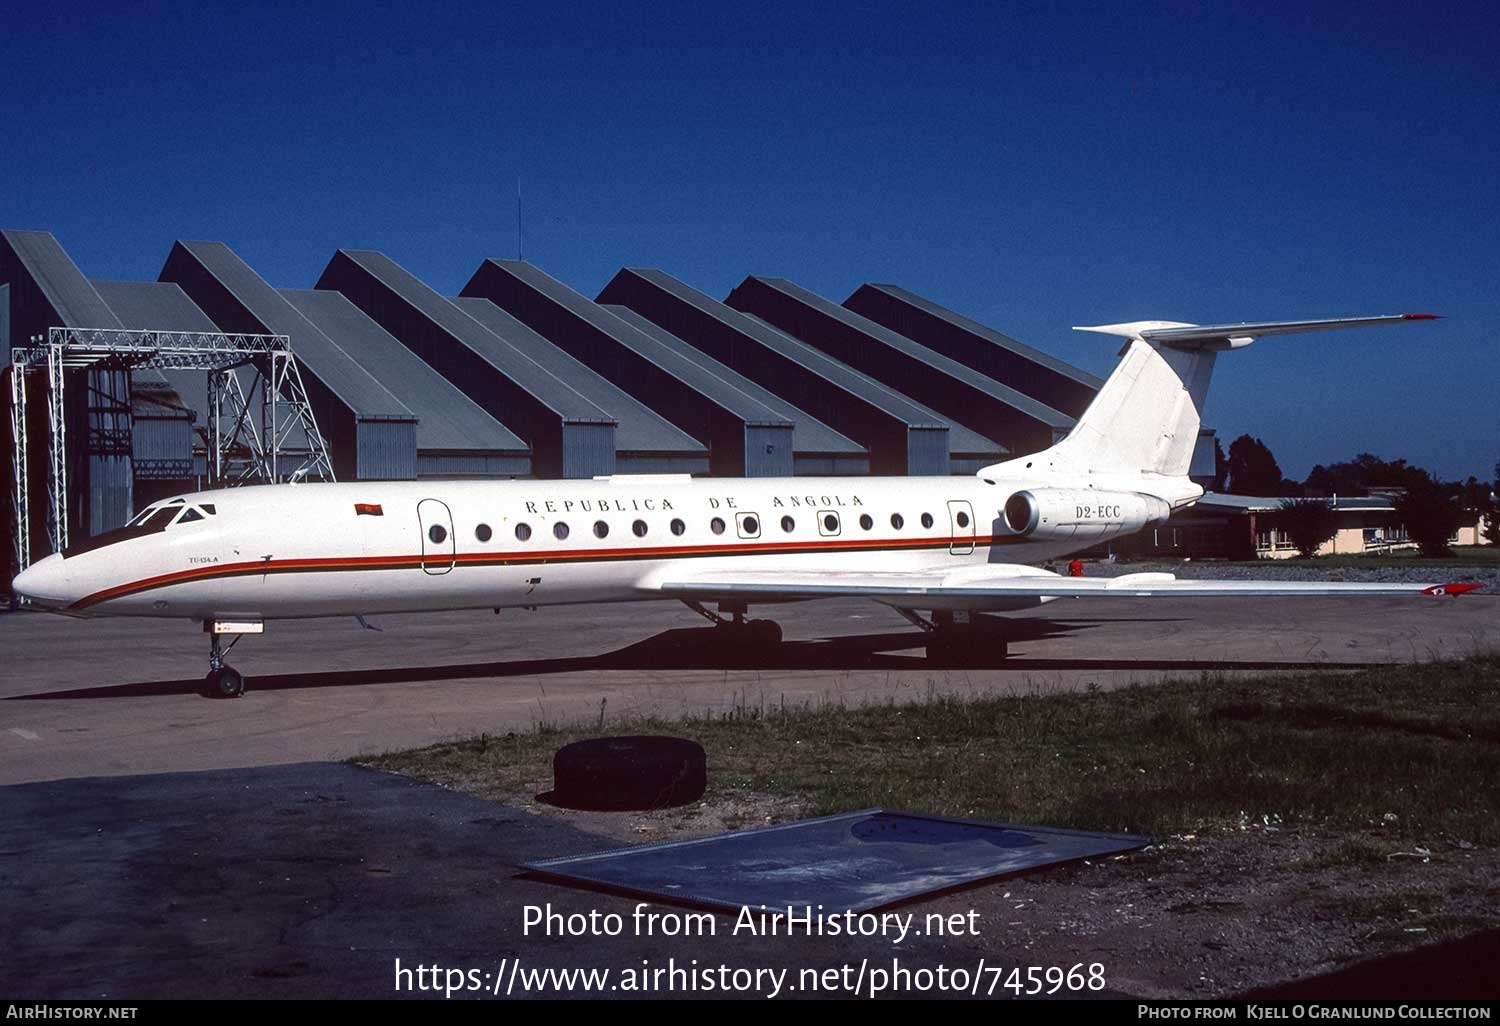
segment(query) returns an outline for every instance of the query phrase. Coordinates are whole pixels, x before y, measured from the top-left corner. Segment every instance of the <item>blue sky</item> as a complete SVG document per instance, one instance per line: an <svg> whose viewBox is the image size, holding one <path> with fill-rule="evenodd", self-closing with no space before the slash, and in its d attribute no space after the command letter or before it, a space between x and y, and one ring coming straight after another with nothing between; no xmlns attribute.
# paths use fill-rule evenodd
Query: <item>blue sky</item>
<svg viewBox="0 0 1500 1026"><path fill-rule="evenodd" d="M1204 322L1431 310L1448 316L1436 324L1265 341L1220 361L1207 419L1227 440L1245 431L1262 436L1291 476L1362 451L1422 463L1447 478L1488 473L1500 455L1496 319L1500 317L1500 17L1492 4L938 4L546 5L195 4L15 5L0 7L0 84L7 138L0 166L0 226L51 230L90 276L154 279L174 237L223 239L277 286L309 286L338 246L378 248L438 288L456 292L483 257L516 255L516 178L524 190L526 258L591 297L621 265L658 266L719 298L749 273L784 276L840 302L863 281L893 281L1101 374L1114 364L1112 340L1070 332L1069 325L1156 318Z"/></svg>

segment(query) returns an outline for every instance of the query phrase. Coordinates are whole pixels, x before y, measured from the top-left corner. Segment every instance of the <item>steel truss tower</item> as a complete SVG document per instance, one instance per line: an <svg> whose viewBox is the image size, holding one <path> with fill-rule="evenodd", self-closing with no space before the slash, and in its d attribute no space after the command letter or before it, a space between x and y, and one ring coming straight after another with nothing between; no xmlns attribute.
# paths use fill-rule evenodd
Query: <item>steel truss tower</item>
<svg viewBox="0 0 1500 1026"><path fill-rule="evenodd" d="M317 425L287 336L108 329L51 328L46 339L34 336L31 346L12 348L8 394L12 433L12 496L16 534L13 573L30 565L31 486L28 479L27 378L46 374L49 453L47 489L47 536L53 552L60 552L68 545L68 434L65 395L68 372L79 370L107 372L124 377L126 402L89 395L88 452L129 456L132 420L128 397L129 372L137 368L203 370L208 376L208 471L210 487L309 480L335 480L328 449Z"/></svg>

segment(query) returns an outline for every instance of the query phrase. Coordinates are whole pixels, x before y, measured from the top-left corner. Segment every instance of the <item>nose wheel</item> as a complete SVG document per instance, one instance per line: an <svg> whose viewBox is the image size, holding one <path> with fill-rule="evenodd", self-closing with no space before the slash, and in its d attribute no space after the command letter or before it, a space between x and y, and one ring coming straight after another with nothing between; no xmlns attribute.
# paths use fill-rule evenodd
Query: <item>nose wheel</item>
<svg viewBox="0 0 1500 1026"><path fill-rule="evenodd" d="M206 678L206 690L212 697L229 698L238 698L244 693L245 683L243 675L231 666L225 665L219 668L210 670Z"/></svg>
<svg viewBox="0 0 1500 1026"><path fill-rule="evenodd" d="M238 641L242 635L235 635L227 646L223 645L222 635L212 630L211 625L204 625L209 628L211 646L209 660L210 669L205 679L205 692L209 697L222 698L238 698L245 692L245 676L225 662L225 655Z"/></svg>

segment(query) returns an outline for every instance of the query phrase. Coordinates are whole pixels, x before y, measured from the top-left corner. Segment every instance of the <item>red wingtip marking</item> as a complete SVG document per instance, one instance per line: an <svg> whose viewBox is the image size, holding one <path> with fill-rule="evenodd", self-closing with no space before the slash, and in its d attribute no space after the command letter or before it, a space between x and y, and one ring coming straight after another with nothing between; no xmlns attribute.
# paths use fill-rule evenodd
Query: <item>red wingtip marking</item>
<svg viewBox="0 0 1500 1026"><path fill-rule="evenodd" d="M1432 595L1445 595L1454 596L1482 589L1483 585L1475 583L1453 583L1429 587L1423 590L1423 594Z"/></svg>
<svg viewBox="0 0 1500 1026"><path fill-rule="evenodd" d="M1431 320L1442 319L1442 315L1438 315L1430 313L1406 313L1401 315L1404 320Z"/></svg>

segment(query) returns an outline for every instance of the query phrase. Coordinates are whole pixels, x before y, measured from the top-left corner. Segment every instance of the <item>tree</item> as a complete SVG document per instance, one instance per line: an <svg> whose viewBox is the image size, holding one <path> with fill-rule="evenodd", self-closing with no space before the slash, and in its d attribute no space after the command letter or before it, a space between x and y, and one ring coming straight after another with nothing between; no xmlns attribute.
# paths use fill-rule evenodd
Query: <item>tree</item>
<svg viewBox="0 0 1500 1026"><path fill-rule="evenodd" d="M1224 491L1229 469L1229 462L1219 438L1215 435L1214 444L1214 459L1215 473L1212 490L1219 493ZM1497 465L1497 476L1500 476L1500 465Z"/></svg>
<svg viewBox="0 0 1500 1026"><path fill-rule="evenodd" d="M1494 467L1495 477L1490 495L1487 499L1483 530L1484 535L1491 545L1500 546L1500 502L1495 498L1500 495L1500 461Z"/></svg>
<svg viewBox="0 0 1500 1026"><path fill-rule="evenodd" d="M1406 528L1409 537L1417 543L1423 555L1438 557L1452 555L1448 543L1462 523L1465 515L1461 505L1443 493L1439 487L1429 483L1426 487L1412 488L1396 502L1396 511Z"/></svg>
<svg viewBox="0 0 1500 1026"><path fill-rule="evenodd" d="M1266 496L1280 494L1283 480L1282 472L1273 455L1260 439L1246 434L1240 436L1231 443L1228 454L1229 461L1226 491L1231 494Z"/></svg>
<svg viewBox="0 0 1500 1026"><path fill-rule="evenodd" d="M1316 465L1303 483L1307 491L1318 494L1364 494L1370 489L1417 488L1432 484L1434 480L1429 473L1421 468L1407 464L1405 460L1385 461L1369 453L1361 453L1351 460L1325 465Z"/></svg>
<svg viewBox="0 0 1500 1026"><path fill-rule="evenodd" d="M1317 499L1285 499L1280 504L1276 520L1277 525L1286 532L1302 557L1313 557L1324 543L1334 538L1337 533L1339 520L1337 512L1329 502Z"/></svg>

